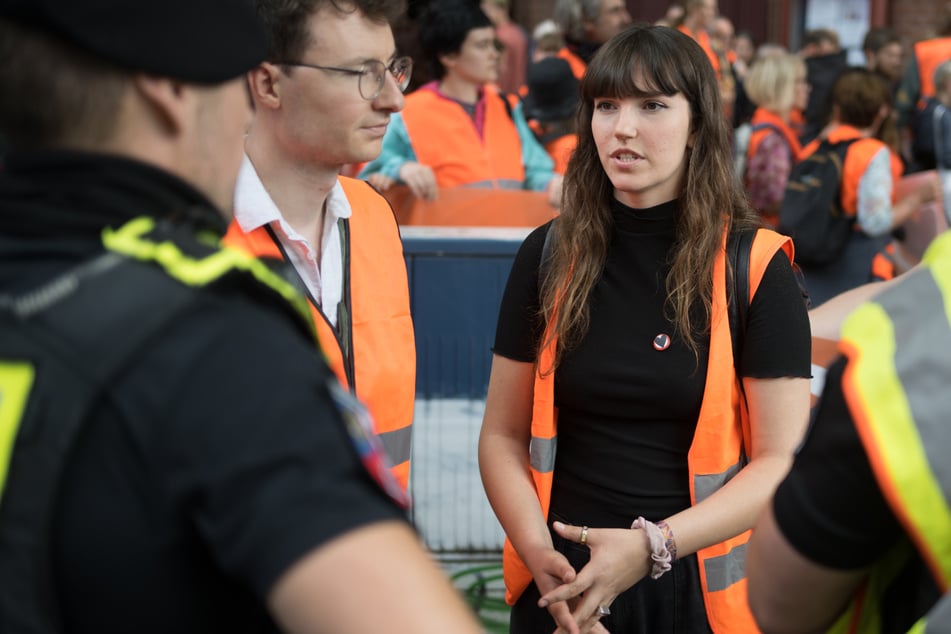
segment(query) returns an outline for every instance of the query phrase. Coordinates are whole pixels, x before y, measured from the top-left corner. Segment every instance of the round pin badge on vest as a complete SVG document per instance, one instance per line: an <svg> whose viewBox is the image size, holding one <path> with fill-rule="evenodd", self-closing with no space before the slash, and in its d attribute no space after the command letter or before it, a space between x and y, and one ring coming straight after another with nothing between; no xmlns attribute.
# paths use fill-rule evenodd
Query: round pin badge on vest
<svg viewBox="0 0 951 634"><path fill-rule="evenodd" d="M659 351L663 351L669 348L671 341L670 336L664 333L660 333L654 337L653 342L653 346L655 350Z"/></svg>

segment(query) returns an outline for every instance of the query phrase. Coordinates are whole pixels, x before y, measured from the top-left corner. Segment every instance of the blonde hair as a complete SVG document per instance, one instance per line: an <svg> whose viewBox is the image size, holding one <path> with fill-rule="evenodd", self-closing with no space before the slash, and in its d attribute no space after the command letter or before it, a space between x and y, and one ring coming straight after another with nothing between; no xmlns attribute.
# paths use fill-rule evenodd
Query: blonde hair
<svg viewBox="0 0 951 634"><path fill-rule="evenodd" d="M770 111L780 113L788 112L792 108L795 98L795 90L797 78L806 76L806 66L800 57L787 53L759 58L754 62L746 78L744 86L750 100L758 106Z"/></svg>

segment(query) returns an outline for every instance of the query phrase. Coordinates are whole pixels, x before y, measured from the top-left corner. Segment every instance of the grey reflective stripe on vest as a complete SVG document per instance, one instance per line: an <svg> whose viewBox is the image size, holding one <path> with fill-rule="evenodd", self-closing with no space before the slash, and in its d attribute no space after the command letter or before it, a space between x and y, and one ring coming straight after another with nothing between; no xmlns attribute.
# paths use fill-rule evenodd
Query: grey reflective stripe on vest
<svg viewBox="0 0 951 634"><path fill-rule="evenodd" d="M742 544L735 547L724 555L705 558L703 562L708 592L713 592L725 590L745 577L745 566L746 544ZM739 461L719 474L707 474L694 476L694 491L697 505L721 488L739 472L749 462L745 455L741 455Z"/></svg>
<svg viewBox="0 0 951 634"><path fill-rule="evenodd" d="M695 475L694 480L695 504L698 504L707 498L722 487L730 480L749 462L745 456L741 456L739 462L729 467L724 471L718 474L711 474Z"/></svg>
<svg viewBox="0 0 951 634"><path fill-rule="evenodd" d="M403 428L383 433L377 434L388 456L394 465L398 465L410 460L411 454L412 425Z"/></svg>
<svg viewBox="0 0 951 634"><path fill-rule="evenodd" d="M532 437L530 444L530 465L536 472L543 473L549 473L553 471L557 444L557 437L549 438Z"/></svg>
<svg viewBox="0 0 951 634"><path fill-rule="evenodd" d="M524 189L524 181L505 179L495 179L491 180L479 181L465 184L463 187L481 189L495 189L516 190L520 190Z"/></svg>
<svg viewBox="0 0 951 634"><path fill-rule="evenodd" d="M895 347L895 367L903 388L930 467L942 488L946 504L951 505L951 442L951 434L947 434L947 422L951 406L951 389L946 382L948 357L951 346L951 330L945 320L921 319L921 315L945 315L944 298L932 275L926 269L912 275L900 288L900 292L884 293L878 301L888 315L894 327Z"/></svg>
<svg viewBox="0 0 951 634"><path fill-rule="evenodd" d="M925 617L926 623L924 630L924 634L951 634L951 597L947 593L929 612Z"/></svg>
<svg viewBox="0 0 951 634"><path fill-rule="evenodd" d="M713 592L725 590L745 577L745 559L747 544L741 544L722 556L708 558L704 559L704 565L708 591Z"/></svg>

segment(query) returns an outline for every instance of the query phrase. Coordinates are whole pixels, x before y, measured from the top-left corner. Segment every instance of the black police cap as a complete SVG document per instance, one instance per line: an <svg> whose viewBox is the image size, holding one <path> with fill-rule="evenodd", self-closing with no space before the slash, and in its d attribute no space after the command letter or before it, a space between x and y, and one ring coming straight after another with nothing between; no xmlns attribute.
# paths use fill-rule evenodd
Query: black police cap
<svg viewBox="0 0 951 634"><path fill-rule="evenodd" d="M265 58L267 42L263 27L248 0L0 0L0 16L58 37L78 47L131 70L195 83L219 83L236 77L256 66Z"/></svg>

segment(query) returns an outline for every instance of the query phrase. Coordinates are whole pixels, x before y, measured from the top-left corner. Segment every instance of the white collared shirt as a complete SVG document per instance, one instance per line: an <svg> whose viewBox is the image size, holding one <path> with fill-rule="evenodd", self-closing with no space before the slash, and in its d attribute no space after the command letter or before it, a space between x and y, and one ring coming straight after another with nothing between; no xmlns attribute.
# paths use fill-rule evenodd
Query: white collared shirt
<svg viewBox="0 0 951 634"><path fill-rule="evenodd" d="M318 264L314 247L287 223L262 182L249 158L245 155L238 175L235 194L234 217L243 232L249 233L268 224L277 236L289 259L314 299L319 302L321 310L333 326L337 326L337 307L342 299L343 289L343 260L338 222L339 218L349 218L352 212L351 207L338 180L327 196L322 234L321 257ZM319 214L321 209L315 208L314 213Z"/></svg>

